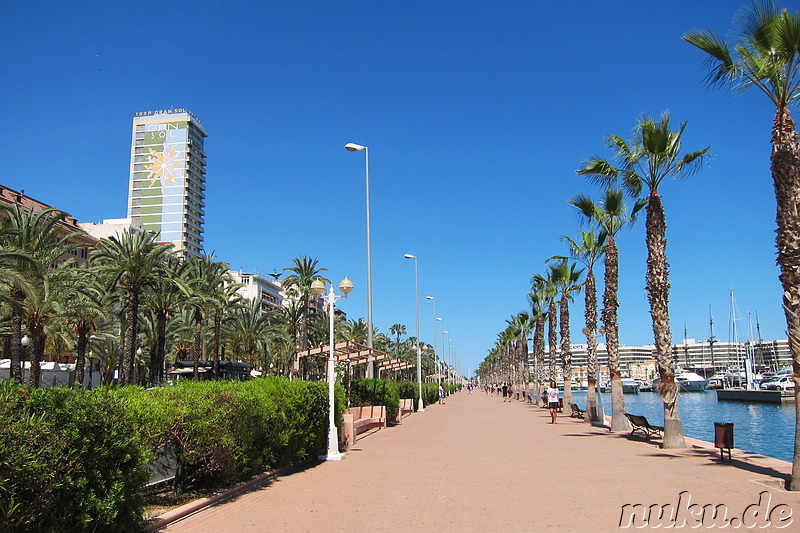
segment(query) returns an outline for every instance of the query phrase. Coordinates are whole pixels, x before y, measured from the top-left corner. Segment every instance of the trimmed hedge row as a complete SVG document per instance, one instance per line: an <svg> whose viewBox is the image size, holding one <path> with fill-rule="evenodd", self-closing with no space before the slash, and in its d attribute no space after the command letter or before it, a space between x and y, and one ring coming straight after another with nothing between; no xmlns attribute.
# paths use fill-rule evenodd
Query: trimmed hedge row
<svg viewBox="0 0 800 533"><path fill-rule="evenodd" d="M170 457L176 468L175 489L178 493L187 486L213 488L227 486L259 472L300 462L317 454L326 447L328 402L326 384L279 378L262 378L245 382L184 382L175 386L144 390L138 387L102 388L91 390L59 388L24 390L10 382L0 383L0 525L2 531L136 531L142 527L143 492L150 473L146 465L157 455ZM344 389L337 385L335 414L340 423L344 406Z"/></svg>
<svg viewBox="0 0 800 533"><path fill-rule="evenodd" d="M387 420L394 421L398 415L400 398L397 384L392 381L381 379L352 379L350 389L350 402L352 406L365 406L369 405L382 406L386 406Z"/></svg>

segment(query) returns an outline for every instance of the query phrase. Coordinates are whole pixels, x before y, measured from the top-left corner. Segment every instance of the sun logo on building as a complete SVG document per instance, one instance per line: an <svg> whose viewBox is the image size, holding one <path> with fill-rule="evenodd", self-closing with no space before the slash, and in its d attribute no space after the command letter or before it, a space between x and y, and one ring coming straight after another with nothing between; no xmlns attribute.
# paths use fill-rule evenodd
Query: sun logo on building
<svg viewBox="0 0 800 533"><path fill-rule="evenodd" d="M169 184L176 185L176 180L183 165L178 153L173 145L168 152L159 152L149 147L150 155L144 168L149 172L148 177L150 180L149 188L153 186L160 180L163 185Z"/></svg>

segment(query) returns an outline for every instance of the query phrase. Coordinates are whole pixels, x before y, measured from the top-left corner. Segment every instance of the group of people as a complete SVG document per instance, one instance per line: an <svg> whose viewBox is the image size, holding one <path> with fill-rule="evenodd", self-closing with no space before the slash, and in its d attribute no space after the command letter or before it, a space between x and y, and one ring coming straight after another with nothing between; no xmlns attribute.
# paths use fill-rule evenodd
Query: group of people
<svg viewBox="0 0 800 533"><path fill-rule="evenodd" d="M483 388L486 395L497 396L502 396L504 402L512 400L514 392L515 392L512 385L508 383L504 383L501 385L496 384L484 386Z"/></svg>
<svg viewBox="0 0 800 533"><path fill-rule="evenodd" d="M555 381L551 381L548 388L542 394L542 401L547 404L551 417L551 423L556 425L558 411L561 407L560 400L560 393ZM497 396L502 395L504 402L510 402L513 398L514 389L511 384L504 383L501 385L496 384L492 385L485 385L482 387L486 395Z"/></svg>

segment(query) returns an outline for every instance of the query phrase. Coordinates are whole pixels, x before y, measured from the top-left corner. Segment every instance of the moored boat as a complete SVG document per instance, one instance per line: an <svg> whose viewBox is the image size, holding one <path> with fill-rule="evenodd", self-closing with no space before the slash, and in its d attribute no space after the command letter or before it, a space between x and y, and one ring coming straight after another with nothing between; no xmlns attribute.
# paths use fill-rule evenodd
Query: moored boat
<svg viewBox="0 0 800 533"><path fill-rule="evenodd" d="M631 394L639 392L639 384L636 380L629 378L621 378L622 387L623 391L623 394Z"/></svg>
<svg viewBox="0 0 800 533"><path fill-rule="evenodd" d="M675 379L683 392L701 392L706 390L708 384L708 380L693 372L680 372L676 374Z"/></svg>

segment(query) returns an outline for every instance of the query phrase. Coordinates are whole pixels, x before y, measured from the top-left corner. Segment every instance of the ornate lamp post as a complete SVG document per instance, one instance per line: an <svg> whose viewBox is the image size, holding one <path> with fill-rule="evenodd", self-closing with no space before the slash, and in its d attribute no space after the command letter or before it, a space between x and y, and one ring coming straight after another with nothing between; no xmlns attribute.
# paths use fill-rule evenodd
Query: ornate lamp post
<svg viewBox="0 0 800 533"><path fill-rule="evenodd" d="M326 286L322 280L316 279L312 282L311 289L312 293L323 298L328 303L329 325L329 352L327 368L329 411L328 446L327 454L319 457L320 460L331 461L340 461L346 456L338 451L338 436L335 424L335 408L334 395L335 373L334 344L334 325L335 301L348 295L353 289L353 283L347 277L338 284L343 296L335 295L332 283L327 296L322 296Z"/></svg>
<svg viewBox="0 0 800 533"><path fill-rule="evenodd" d="M21 338L20 343L22 347L21 352L22 357L21 364L21 375L22 383L25 384L25 367L27 351L28 346L31 344L31 338L26 334Z"/></svg>

